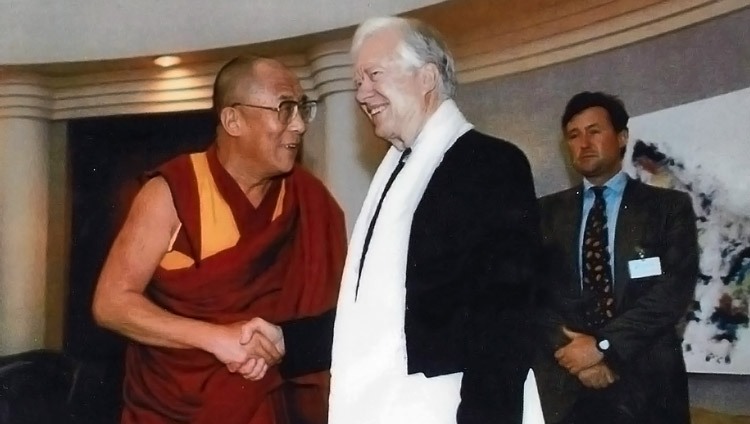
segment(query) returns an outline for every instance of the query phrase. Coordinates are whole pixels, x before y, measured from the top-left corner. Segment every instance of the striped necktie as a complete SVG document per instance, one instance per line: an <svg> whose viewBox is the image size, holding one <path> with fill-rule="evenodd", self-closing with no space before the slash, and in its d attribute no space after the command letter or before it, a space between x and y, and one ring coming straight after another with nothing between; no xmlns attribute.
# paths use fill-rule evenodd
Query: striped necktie
<svg viewBox="0 0 750 424"><path fill-rule="evenodd" d="M584 292L592 295L593 300L590 307L585 310L585 320L588 326L593 329L599 329L614 316L613 280L608 247L608 232L606 212L606 206L603 194L605 187L594 186L590 188L595 195L595 199L586 221L581 251L582 257L582 285Z"/></svg>

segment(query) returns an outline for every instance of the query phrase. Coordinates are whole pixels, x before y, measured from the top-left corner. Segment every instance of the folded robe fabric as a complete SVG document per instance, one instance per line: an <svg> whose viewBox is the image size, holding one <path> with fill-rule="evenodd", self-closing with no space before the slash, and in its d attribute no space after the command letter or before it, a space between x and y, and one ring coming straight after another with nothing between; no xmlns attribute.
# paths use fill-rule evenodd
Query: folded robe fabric
<svg viewBox="0 0 750 424"><path fill-rule="evenodd" d="M334 307L344 259L346 239L343 213L321 182L300 167L276 181L257 209L249 201L239 186L217 160L216 146L205 152L177 157L160 167L157 173L168 182L181 225L170 252L163 259L147 289L147 295L154 303L176 315L218 324L229 324L259 316L273 322L319 314ZM294 390L283 390L292 399L279 400L281 379L276 369L271 367L265 379L251 382L231 372L210 353L195 349L174 349L131 343L126 356L123 423L163 423L167 422L261 424L284 423L285 417L277 411L279 404L299 406L294 415L309 415L313 421L325 414L329 373L312 374L295 380L290 387L302 387L304 395L294 400ZM309 395L312 388L319 395Z"/></svg>

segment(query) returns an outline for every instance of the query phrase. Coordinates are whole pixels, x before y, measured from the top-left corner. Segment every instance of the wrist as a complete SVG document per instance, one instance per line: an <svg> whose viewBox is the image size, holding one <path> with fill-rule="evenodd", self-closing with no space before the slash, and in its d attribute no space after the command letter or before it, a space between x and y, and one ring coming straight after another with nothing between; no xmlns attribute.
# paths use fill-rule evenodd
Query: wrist
<svg viewBox="0 0 750 424"><path fill-rule="evenodd" d="M218 349L219 341L221 338L217 335L222 329L220 325L219 325L204 322L199 324L193 333L192 331L191 342L192 346L197 349L214 354Z"/></svg>

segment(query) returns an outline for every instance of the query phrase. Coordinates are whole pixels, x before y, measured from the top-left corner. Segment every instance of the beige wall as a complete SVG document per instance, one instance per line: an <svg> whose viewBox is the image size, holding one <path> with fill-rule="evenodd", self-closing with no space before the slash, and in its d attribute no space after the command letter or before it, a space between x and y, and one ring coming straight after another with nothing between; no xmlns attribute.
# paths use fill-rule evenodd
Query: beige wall
<svg viewBox="0 0 750 424"><path fill-rule="evenodd" d="M67 303L68 289L70 237L70 232L72 220L71 211L71 195L70 178L68 166L67 129L65 122L53 122L50 132L49 157L49 176L48 197L49 209L47 255L47 273L45 307L45 334L44 347L54 349L62 349L63 343L65 316L65 307Z"/></svg>
<svg viewBox="0 0 750 424"><path fill-rule="evenodd" d="M0 209L0 355L43 347L44 343L46 274L48 157L47 152L49 136L48 120L15 116L0 118Z"/></svg>

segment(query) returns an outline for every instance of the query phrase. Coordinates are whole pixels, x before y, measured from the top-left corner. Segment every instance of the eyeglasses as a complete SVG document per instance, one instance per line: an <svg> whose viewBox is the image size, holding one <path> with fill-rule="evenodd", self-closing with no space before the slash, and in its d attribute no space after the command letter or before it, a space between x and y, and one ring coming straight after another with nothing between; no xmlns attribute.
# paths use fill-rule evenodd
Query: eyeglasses
<svg viewBox="0 0 750 424"><path fill-rule="evenodd" d="M284 125L288 125L298 114L305 123L311 122L315 117L317 109L317 102L313 100L307 100L300 102L289 100L283 100L277 107L273 107L258 105L243 103L232 103L232 107L242 106L263 109L277 112L279 121Z"/></svg>

